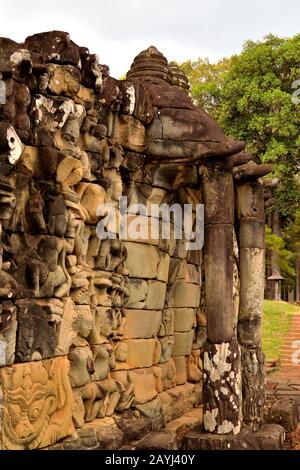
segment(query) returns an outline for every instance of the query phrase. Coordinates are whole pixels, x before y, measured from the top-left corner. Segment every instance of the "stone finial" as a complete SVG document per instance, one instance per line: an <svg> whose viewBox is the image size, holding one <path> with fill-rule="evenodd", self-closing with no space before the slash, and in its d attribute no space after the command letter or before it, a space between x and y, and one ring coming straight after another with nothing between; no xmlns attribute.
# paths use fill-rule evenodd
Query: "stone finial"
<svg viewBox="0 0 300 470"><path fill-rule="evenodd" d="M168 66L167 60L161 52L154 46L150 46L149 48L139 53L135 58L128 73L127 74L127 78L144 77L148 77L159 78L165 80L170 83L172 82Z"/></svg>
<svg viewBox="0 0 300 470"><path fill-rule="evenodd" d="M170 62L169 65L169 71L171 75L172 83L173 85L178 87L182 89L188 93L190 88L187 76L184 73L179 67L176 62Z"/></svg>

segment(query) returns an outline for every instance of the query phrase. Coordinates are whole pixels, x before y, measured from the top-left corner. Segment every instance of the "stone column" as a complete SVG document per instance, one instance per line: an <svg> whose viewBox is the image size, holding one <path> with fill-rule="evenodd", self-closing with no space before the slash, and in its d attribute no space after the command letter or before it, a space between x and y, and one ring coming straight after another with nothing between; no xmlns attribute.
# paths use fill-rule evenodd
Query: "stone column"
<svg viewBox="0 0 300 470"><path fill-rule="evenodd" d="M207 324L207 340L204 351L203 399L204 405L204 424L205 430L216 433L223 434L232 432L236 434L240 431L241 421L241 387L240 364L240 350L234 333L233 296L233 232L234 210L234 191L232 174L228 164L228 159L219 160L215 159L209 162L203 172L203 180L205 211L205 281Z"/></svg>
<svg viewBox="0 0 300 470"><path fill-rule="evenodd" d="M238 340L241 348L242 376L243 419L253 430L257 430L263 419L263 410L265 398L264 355L261 348L261 319L263 306L265 269L264 256L265 252L264 247L265 224L264 201L263 188L257 179L270 171L270 165L256 165L253 161L238 167L233 170L235 182L236 208L239 230L238 238L240 253L240 301L238 325Z"/></svg>

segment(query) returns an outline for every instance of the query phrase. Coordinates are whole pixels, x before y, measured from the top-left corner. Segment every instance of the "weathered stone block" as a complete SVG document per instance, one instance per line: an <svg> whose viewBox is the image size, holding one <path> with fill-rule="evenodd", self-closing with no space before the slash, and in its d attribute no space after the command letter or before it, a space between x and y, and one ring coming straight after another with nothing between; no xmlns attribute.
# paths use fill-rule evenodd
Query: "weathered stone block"
<svg viewBox="0 0 300 470"><path fill-rule="evenodd" d="M145 140L145 128L143 124L139 121L128 115L119 115L116 120L113 134L112 138L113 137L117 143L133 151L140 152L144 152L146 143Z"/></svg>
<svg viewBox="0 0 300 470"><path fill-rule="evenodd" d="M184 260L176 258L170 258L169 273L169 280L168 278L169 283L173 283L177 280L180 279L184 279L187 267L187 263L186 260Z"/></svg>
<svg viewBox="0 0 300 470"><path fill-rule="evenodd" d="M175 364L172 358L167 361L154 367L154 373L156 378L156 382L157 390L160 392L164 391L176 386L176 373Z"/></svg>
<svg viewBox="0 0 300 470"><path fill-rule="evenodd" d="M148 148L148 152L152 155L156 155L160 157L170 158L170 155L177 159L188 158L198 153L201 146L201 144L194 142L183 141L179 142L168 141L159 139L151 140Z"/></svg>
<svg viewBox="0 0 300 470"><path fill-rule="evenodd" d="M170 196L167 191L161 188L153 188L151 185L145 184L136 183L133 188L130 188L130 192L128 189L128 195L126 192L125 194L128 198L128 214L133 214L135 215L140 212L138 208L137 204L141 204L146 207L146 214L141 214L151 217L159 218L160 214L156 211L157 206L159 206L164 203L168 204L170 201ZM153 211L153 207L152 205L156 206L154 213Z"/></svg>
<svg viewBox="0 0 300 470"><path fill-rule="evenodd" d="M135 402L141 404L146 403L154 399L157 395L157 380L154 374L154 368L150 368L146 369L134 370L129 372L129 376L134 386Z"/></svg>
<svg viewBox="0 0 300 470"><path fill-rule="evenodd" d="M156 278L158 273L158 267L160 260L159 254L157 248L153 247L154 246L138 243L128 242L124 242L127 252L127 257L125 263L125 267L128 269L130 277L148 279Z"/></svg>
<svg viewBox="0 0 300 470"><path fill-rule="evenodd" d="M174 285L173 298L173 307L177 308L182 307L198 307L200 302L200 287L194 284L189 284L184 281L176 281Z"/></svg>
<svg viewBox="0 0 300 470"><path fill-rule="evenodd" d="M160 226L160 222L158 218L144 216L142 215L135 215L128 213L127 216L127 221L128 229L126 233L126 238L128 242L142 243L154 246L158 246L159 242Z"/></svg>
<svg viewBox="0 0 300 470"><path fill-rule="evenodd" d="M191 353L194 334L194 330L192 330L188 332L175 332L174 335L174 345L172 355L173 357L178 356L185 356L190 354Z"/></svg>
<svg viewBox="0 0 300 470"><path fill-rule="evenodd" d="M146 435L150 433L152 429L152 425L150 420L145 418L141 418L136 421L132 416L132 419L122 420L123 419L117 420L118 427L122 430L124 434L124 438L125 442L129 444L134 441L140 440Z"/></svg>
<svg viewBox="0 0 300 470"><path fill-rule="evenodd" d="M185 278L186 282L191 283L198 285L200 284L200 267L197 266L197 267L193 264L188 264L187 266L187 270L185 276Z"/></svg>
<svg viewBox="0 0 300 470"><path fill-rule="evenodd" d="M177 332L186 332L192 330L192 329L195 325L195 310L191 308L174 308L174 330Z"/></svg>
<svg viewBox="0 0 300 470"><path fill-rule="evenodd" d="M148 294L149 288L147 283L145 280L137 279L130 279L128 285L129 293L129 297L127 301L126 306L127 308L131 308L138 309L145 308L145 301Z"/></svg>
<svg viewBox="0 0 300 470"><path fill-rule="evenodd" d="M233 224L234 216L234 203L233 198L234 194L233 187L233 181L232 174L228 173L216 173L206 177L205 175L204 194L205 220L205 225L216 224ZM218 204L220 200L223 204Z"/></svg>
<svg viewBox="0 0 300 470"><path fill-rule="evenodd" d="M192 429L196 427L199 428L203 420L203 412L202 407L201 407L191 410L193 411L188 412L180 417L168 422L166 425L166 430L174 432L182 439L185 434Z"/></svg>
<svg viewBox="0 0 300 470"><path fill-rule="evenodd" d="M137 443L136 449L143 450L178 450L179 446L178 445L178 439L176 433L169 431L162 432L154 432L146 436Z"/></svg>
<svg viewBox="0 0 300 470"><path fill-rule="evenodd" d="M154 310L159 310L163 308L165 299L166 291L166 284L162 282L158 281L148 281L148 292L146 300L144 306L145 309Z"/></svg>
<svg viewBox="0 0 300 470"><path fill-rule="evenodd" d="M186 384L174 387L166 392L163 392L158 395L160 399L164 405L164 413L166 421L171 421L169 420L175 419L191 410L196 406L201 405L202 397L202 389L201 384L192 384L186 383Z"/></svg>
<svg viewBox="0 0 300 470"><path fill-rule="evenodd" d="M184 356L175 356L177 357L173 357L176 369L176 385L182 385L186 383L187 381L187 374L186 361L186 357Z"/></svg>
<svg viewBox="0 0 300 470"><path fill-rule="evenodd" d="M279 424L277 425L283 426L286 432L292 432L296 427L299 421L298 409L297 404L294 400L288 398L283 398L276 400L269 412L266 420L270 423Z"/></svg>
<svg viewBox="0 0 300 470"><path fill-rule="evenodd" d="M147 418L151 421L152 425L152 430L154 431L158 431L163 427L165 423L164 414L162 406L162 404L159 398L156 398L148 403L135 405L135 408L139 411L141 415Z"/></svg>
<svg viewBox="0 0 300 470"><path fill-rule="evenodd" d="M136 339L128 340L124 341L128 349L126 363L130 369L139 368L150 367L155 363L159 362L160 356L160 349L159 342L155 339Z"/></svg>
<svg viewBox="0 0 300 470"><path fill-rule="evenodd" d="M198 172L196 166L186 166L175 163L162 163L158 166L149 164L144 168L147 173L147 182L156 187L163 188L170 191L178 190L181 186L194 186L198 184Z"/></svg>
<svg viewBox="0 0 300 470"><path fill-rule="evenodd" d="M161 323L161 318L162 316L161 311L153 311L137 310L125 309L125 318L126 320L124 328L124 339L133 338L150 338L156 336L160 327Z"/></svg>
<svg viewBox="0 0 300 470"><path fill-rule="evenodd" d="M162 312L162 319L158 335L159 336L163 337L164 336L169 336L174 334L174 310L171 308L165 308Z"/></svg>
<svg viewBox="0 0 300 470"><path fill-rule="evenodd" d="M202 431L192 431L186 434L183 445L183 450L265 450L278 450L282 449L284 440L284 430L281 426L275 425L269 425L267 424L262 426L258 432L254 432L246 426L243 426L240 433L236 436L232 434L221 435L215 434L205 433Z"/></svg>
<svg viewBox="0 0 300 470"><path fill-rule="evenodd" d="M157 279L166 283L168 282L169 269L170 257L167 253L160 252L159 254L160 260L158 265L157 274Z"/></svg>

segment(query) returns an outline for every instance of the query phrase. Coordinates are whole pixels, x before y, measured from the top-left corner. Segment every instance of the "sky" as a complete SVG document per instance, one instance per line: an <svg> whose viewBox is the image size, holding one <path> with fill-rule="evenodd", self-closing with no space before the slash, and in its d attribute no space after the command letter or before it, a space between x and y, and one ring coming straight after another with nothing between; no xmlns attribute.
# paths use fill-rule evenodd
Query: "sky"
<svg viewBox="0 0 300 470"><path fill-rule="evenodd" d="M291 36L300 32L300 0L51 0L45 3L38 0L0 0L0 35L21 42L29 35L36 33L55 29L69 32L72 40L79 45L88 47L90 52L98 55L100 63L109 65L111 76L118 78L127 72L134 58L138 53L151 45L155 45L170 60L182 61L190 59L194 60L200 57L207 57L212 61L240 52L246 39L260 40L269 33L281 36Z"/></svg>

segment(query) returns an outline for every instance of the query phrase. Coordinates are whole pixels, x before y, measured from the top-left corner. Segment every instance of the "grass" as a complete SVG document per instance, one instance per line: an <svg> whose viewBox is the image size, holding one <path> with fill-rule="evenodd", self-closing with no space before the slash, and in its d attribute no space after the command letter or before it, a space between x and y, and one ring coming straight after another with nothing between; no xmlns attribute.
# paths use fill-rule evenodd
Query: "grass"
<svg viewBox="0 0 300 470"><path fill-rule="evenodd" d="M288 331L293 313L300 313L300 309L299 306L295 306L282 301L277 301L265 300L264 303L263 319L262 324L262 342L263 350L266 356L266 360L275 360L279 359L285 333Z"/></svg>

